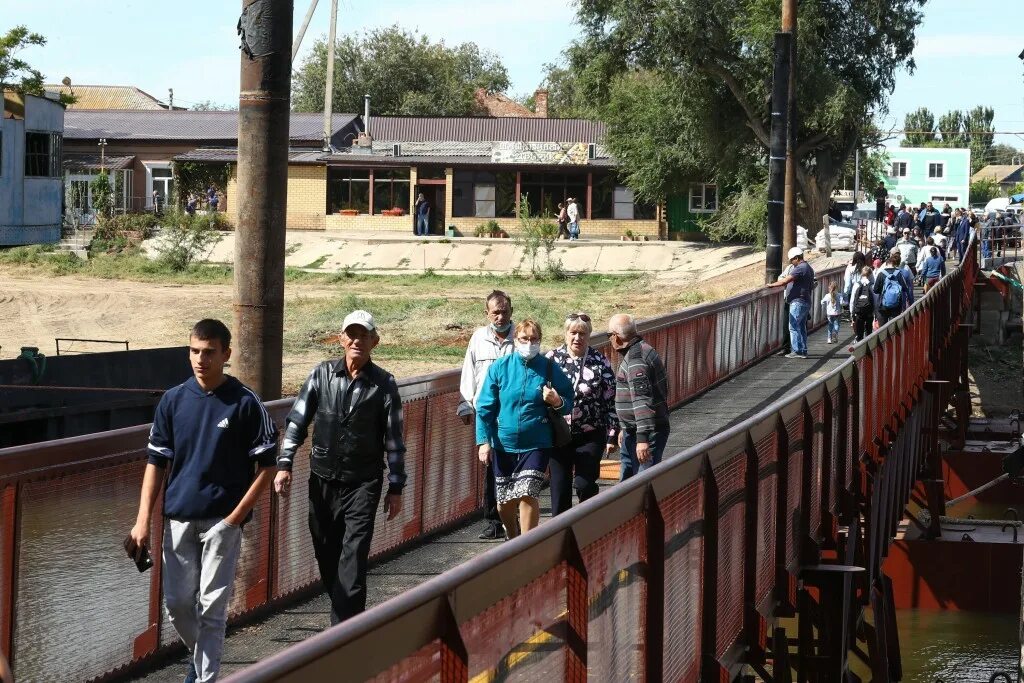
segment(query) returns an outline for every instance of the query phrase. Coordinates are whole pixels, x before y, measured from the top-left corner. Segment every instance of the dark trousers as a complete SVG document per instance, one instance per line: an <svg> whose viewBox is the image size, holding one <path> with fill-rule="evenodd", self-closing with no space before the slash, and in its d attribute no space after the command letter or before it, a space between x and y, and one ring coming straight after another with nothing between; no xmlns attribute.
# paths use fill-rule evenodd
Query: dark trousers
<svg viewBox="0 0 1024 683"><path fill-rule="evenodd" d="M551 449L550 461L551 511L552 516L565 512L572 506L572 490L575 489L580 503L598 493L597 479L599 474L601 458L606 442L605 434L601 431L591 433L576 435L569 444L563 447Z"/></svg>
<svg viewBox="0 0 1024 683"><path fill-rule="evenodd" d="M374 527L374 519L382 493L382 479L353 483L328 480L311 473L309 484L309 525L315 554L324 588L331 601L331 624L336 624L366 610L366 582L368 559Z"/></svg>
<svg viewBox="0 0 1024 683"><path fill-rule="evenodd" d="M787 354L791 352L792 348L788 322L789 319L790 305L788 301L784 305L783 330L782 348L781 353Z"/></svg>
<svg viewBox="0 0 1024 683"><path fill-rule="evenodd" d="M880 222L884 220L886 213L886 209L885 202L876 202L876 221Z"/></svg>
<svg viewBox="0 0 1024 683"><path fill-rule="evenodd" d="M892 319L900 315L902 311L898 309L887 309L877 308L874 316L877 318L880 327L885 325Z"/></svg>
<svg viewBox="0 0 1024 683"><path fill-rule="evenodd" d="M854 317L855 341L859 342L866 336L872 333L873 315L869 313L867 314L856 314Z"/></svg>
<svg viewBox="0 0 1024 683"><path fill-rule="evenodd" d="M484 513L485 521L490 525L496 527L502 527L502 523L498 512L495 485L495 478L492 461L485 469L485 481L483 502L484 504Z"/></svg>

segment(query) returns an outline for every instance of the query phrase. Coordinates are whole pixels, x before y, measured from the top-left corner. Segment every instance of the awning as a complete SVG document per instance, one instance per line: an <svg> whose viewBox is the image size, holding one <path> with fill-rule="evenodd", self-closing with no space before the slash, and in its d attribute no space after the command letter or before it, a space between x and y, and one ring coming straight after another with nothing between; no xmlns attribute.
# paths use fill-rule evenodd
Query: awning
<svg viewBox="0 0 1024 683"><path fill-rule="evenodd" d="M127 169L132 166L135 156L104 156L101 163L101 157L97 154L65 154L63 160L63 171L70 173L105 169L110 171Z"/></svg>

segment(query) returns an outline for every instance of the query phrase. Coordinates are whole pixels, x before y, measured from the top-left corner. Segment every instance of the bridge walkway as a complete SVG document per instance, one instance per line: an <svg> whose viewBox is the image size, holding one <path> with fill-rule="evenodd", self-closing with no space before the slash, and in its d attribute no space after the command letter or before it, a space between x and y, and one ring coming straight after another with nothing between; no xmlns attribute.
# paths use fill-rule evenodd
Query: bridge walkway
<svg viewBox="0 0 1024 683"><path fill-rule="evenodd" d="M847 350L853 339L849 324L844 324L840 332L841 344L827 345L825 327L809 335L809 359L788 359L776 354L765 359L672 412L672 427L667 452L672 453L693 445L753 415L809 381L826 374L841 364L848 356ZM476 520L370 568L368 606L376 605L464 562L494 546L496 542L477 540L481 525ZM222 662L222 676L238 671L291 645L320 632L329 626L329 602L323 593L318 594L248 625L229 629ZM150 683L176 683L183 678L187 665L183 654L134 680ZM550 502L545 491L541 522L550 517ZM602 488L611 487L615 482L603 479Z"/></svg>

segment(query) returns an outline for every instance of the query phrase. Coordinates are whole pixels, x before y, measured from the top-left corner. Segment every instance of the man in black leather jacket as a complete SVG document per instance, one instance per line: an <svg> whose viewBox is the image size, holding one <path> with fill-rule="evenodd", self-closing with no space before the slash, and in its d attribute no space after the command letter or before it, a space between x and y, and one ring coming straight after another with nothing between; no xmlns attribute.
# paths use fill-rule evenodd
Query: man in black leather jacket
<svg viewBox="0 0 1024 683"><path fill-rule="evenodd" d="M385 457L388 470L388 487L383 506L389 522L401 512L402 490L405 483L402 403L394 376L373 363L369 355L380 339L373 318L368 312L356 310L345 318L341 340L345 350L344 359L324 362L317 366L306 380L287 417L287 427L278 461L275 490L286 497L290 490L292 465L297 450L306 437L309 424L315 420L310 461L309 498L309 525L321 578L332 604L331 623L336 624L365 610L367 564L374 526L374 517L381 498Z"/></svg>

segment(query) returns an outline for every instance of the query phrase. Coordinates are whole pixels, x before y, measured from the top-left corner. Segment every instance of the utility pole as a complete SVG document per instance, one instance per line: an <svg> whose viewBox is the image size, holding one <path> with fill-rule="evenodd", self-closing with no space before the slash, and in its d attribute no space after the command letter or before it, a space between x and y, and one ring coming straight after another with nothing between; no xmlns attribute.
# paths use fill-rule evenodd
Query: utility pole
<svg viewBox="0 0 1024 683"><path fill-rule="evenodd" d="M241 57L238 146L238 223L235 240L233 309L235 339L234 374L267 401L281 397L283 337L284 263L293 13L293 0L242 0L242 13L238 23L242 52Z"/></svg>
<svg viewBox="0 0 1024 683"><path fill-rule="evenodd" d="M173 88L168 88L169 95L169 99L168 110L174 110L174 93Z"/></svg>
<svg viewBox="0 0 1024 683"><path fill-rule="evenodd" d="M787 101L787 121L785 181L783 252L788 253L789 249L796 245L796 222L795 218L796 196L795 161L794 156L797 126L796 115L797 29L797 0L782 0L782 12L781 31L790 34L790 50Z"/></svg>
<svg viewBox="0 0 1024 683"><path fill-rule="evenodd" d="M791 34L777 31L775 39L773 86L771 101L771 124L770 137L765 280L766 284L777 281L782 269L786 164L787 112L787 93L788 89L791 52L790 48Z"/></svg>
<svg viewBox="0 0 1024 683"><path fill-rule="evenodd" d="M295 39L292 50L291 62L294 62L301 45L304 36L315 10L319 0L311 0L311 2L299 31Z"/></svg>
<svg viewBox="0 0 1024 683"><path fill-rule="evenodd" d="M332 120L335 49L337 16L338 0L332 0L331 4L327 59L327 68L325 88L324 119L324 131L322 151L328 153L332 151L331 139L333 132Z"/></svg>

